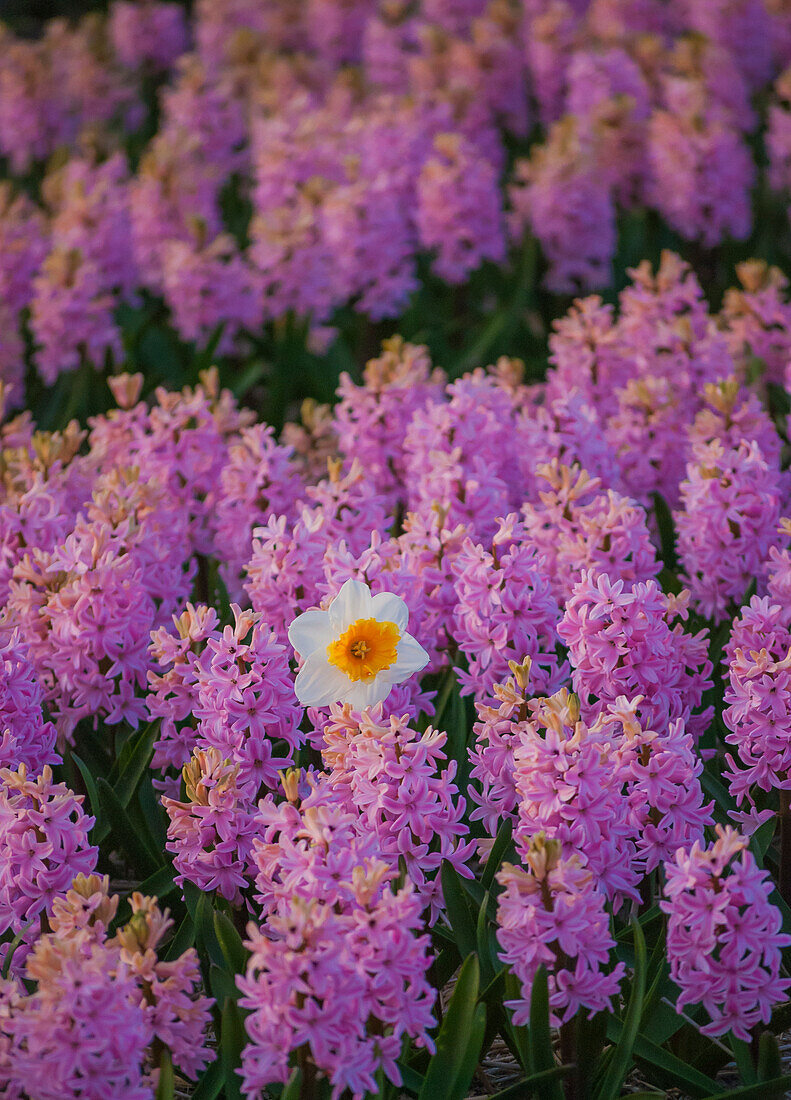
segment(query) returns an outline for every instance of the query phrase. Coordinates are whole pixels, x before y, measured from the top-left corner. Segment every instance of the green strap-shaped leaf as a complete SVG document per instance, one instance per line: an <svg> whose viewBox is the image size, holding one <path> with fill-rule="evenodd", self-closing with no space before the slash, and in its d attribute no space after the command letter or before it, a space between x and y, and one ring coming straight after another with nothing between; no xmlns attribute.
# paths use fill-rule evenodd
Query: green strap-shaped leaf
<svg viewBox="0 0 791 1100"><path fill-rule="evenodd" d="M77 754L72 753L71 758L78 768L85 784L90 805L90 811L96 820L91 835L92 841L98 845L105 839L109 832L109 824L103 821L98 791L93 776L87 765Z"/></svg>
<svg viewBox="0 0 791 1100"><path fill-rule="evenodd" d="M436 1051L429 1064L418 1100L450 1100L458 1077L464 1066L473 1035L479 989L480 971L477 955L472 953L464 961L453 994L437 1038Z"/></svg>
<svg viewBox="0 0 791 1100"><path fill-rule="evenodd" d="M493 884L495 875L499 869L506 855L513 846L513 823L510 819L506 819L501 824L485 865L481 878L481 886L488 891Z"/></svg>
<svg viewBox="0 0 791 1100"><path fill-rule="evenodd" d="M149 838L134 826L125 808L121 804L115 792L103 777L99 777L96 782L98 795L103 813L110 824L111 830L119 847L139 871L148 876L160 868L163 863L162 854L153 850Z"/></svg>
<svg viewBox="0 0 791 1100"><path fill-rule="evenodd" d="M533 980L530 1005L530 1026L529 1033L530 1067L532 1073L536 1074L555 1068L555 1060L551 1041L548 981L546 968L542 963L537 970ZM563 1100L563 1091L557 1079L551 1079L546 1086L546 1100Z"/></svg>
<svg viewBox="0 0 791 1100"><path fill-rule="evenodd" d="M676 535L671 511L666 501L662 495L656 491L652 494L653 498L654 508L660 540L662 560L666 568L671 571L675 571L678 565L676 549Z"/></svg>
<svg viewBox="0 0 791 1100"><path fill-rule="evenodd" d="M529 1100L533 1097L537 1097L541 1100L547 1095L545 1089L547 1085L553 1085L565 1076L572 1072L572 1066L555 1066L550 1069L533 1074L524 1080L516 1083L492 1095L491 1100Z"/></svg>
<svg viewBox="0 0 791 1100"><path fill-rule="evenodd" d="M767 1100L767 1098L784 1095L791 1087L791 1075L786 1075L769 1081L765 1081L727 1091L727 1097L739 1100ZM716 1093L704 1098L704 1100L718 1100L722 1093Z"/></svg>
<svg viewBox="0 0 791 1100"><path fill-rule="evenodd" d="M20 931L14 938L9 945L5 955L0 973L4 979L8 977L14 954L24 940L27 933L34 925L39 923L40 917L37 915L26 923Z"/></svg>
<svg viewBox="0 0 791 1100"><path fill-rule="evenodd" d="M228 999L236 1000L238 996L238 991L235 984L234 976L224 969L212 963L209 968L209 982L211 993L218 1005L223 1005Z"/></svg>
<svg viewBox="0 0 791 1100"><path fill-rule="evenodd" d="M196 908L194 920L195 921L196 937L200 946L207 955L213 964L222 969L225 962L224 955L215 931L214 913L209 896L205 894L201 894Z"/></svg>
<svg viewBox="0 0 791 1100"><path fill-rule="evenodd" d="M156 1100L173 1100L175 1091L175 1084L173 1067L171 1055L168 1048L164 1048L161 1054L159 1064L159 1078L156 1093Z"/></svg>
<svg viewBox="0 0 791 1100"><path fill-rule="evenodd" d="M148 771L153 752L153 745L159 726L158 720L144 727L135 738L125 745L119 761L120 767L119 775L112 785L121 805L125 807L129 804L144 774Z"/></svg>
<svg viewBox="0 0 791 1100"><path fill-rule="evenodd" d="M191 1100L215 1100L220 1095L224 1082L224 1069L222 1061L218 1059L210 1065L201 1078L191 1096Z"/></svg>
<svg viewBox="0 0 791 1100"><path fill-rule="evenodd" d="M481 984L487 987L494 977L496 960L492 958L489 939L489 921L487 911L489 896L488 890L484 896L478 915L476 926L476 946L481 968Z"/></svg>
<svg viewBox="0 0 791 1100"><path fill-rule="evenodd" d="M463 959L475 952L476 946L476 931L474 919L463 890L458 873L448 860L443 860L441 870L441 882L446 912L453 931L456 944Z"/></svg>
<svg viewBox="0 0 791 1100"><path fill-rule="evenodd" d="M425 1079L422 1074L402 1062L397 1063L402 1079L402 1088L418 1097L424 1085Z"/></svg>
<svg viewBox="0 0 791 1100"><path fill-rule="evenodd" d="M719 1091L723 1092L724 1088L718 1089L717 1082L650 1040L642 1034L638 1034L634 1044L634 1056L648 1066L659 1069L662 1081L679 1088L693 1097L702 1098ZM608 1037L615 1041L619 1039L623 1031L623 1024L612 1017L608 1023Z"/></svg>
<svg viewBox="0 0 791 1100"><path fill-rule="evenodd" d="M237 930L227 915L219 910L214 910L214 931L225 961L227 969L233 974L245 973L249 954Z"/></svg>
<svg viewBox="0 0 791 1100"><path fill-rule="evenodd" d="M757 1079L756 1069L753 1062L750 1046L744 1041L731 1034L729 1037L730 1044L743 1083L750 1085L755 1083Z"/></svg>
<svg viewBox="0 0 791 1100"><path fill-rule="evenodd" d="M469 1087L479 1061L486 1029L487 1017L486 1008L483 1003L478 1003L475 1009L468 1046L457 1073L453 1088L449 1095L449 1100L463 1100L468 1095Z"/></svg>
<svg viewBox="0 0 791 1100"><path fill-rule="evenodd" d="M223 1097L227 1100L243 1100L241 1089L241 1081L236 1071L241 1063L241 1054L246 1041L245 1032L241 1013L235 1001L228 998L222 1008L221 1017L220 1050L224 1073L224 1082Z"/></svg>
<svg viewBox="0 0 791 1100"><path fill-rule="evenodd" d="M780 1077L782 1073L782 1061L777 1038L770 1031L765 1031L760 1034L757 1073L757 1081L767 1081Z"/></svg>
<svg viewBox="0 0 791 1100"><path fill-rule="evenodd" d="M524 1071L532 1070L531 1057L528 1028L523 1025L517 1025L509 1018L507 1024L505 1038L512 1052L519 1062ZM521 996L521 987L519 981L511 971L507 970L505 976L505 1001L518 1000Z"/></svg>
<svg viewBox="0 0 791 1100"><path fill-rule="evenodd" d="M178 958L190 947L194 945L195 937L195 931L193 919L188 913L184 918L170 943L169 942L165 956L165 961L172 961Z"/></svg>
<svg viewBox="0 0 791 1100"><path fill-rule="evenodd" d="M139 884L136 888L139 892L147 896L154 896L160 899L165 898L177 888L173 878L173 868L167 865L160 868Z"/></svg>
<svg viewBox="0 0 791 1100"><path fill-rule="evenodd" d="M303 1076L301 1068L295 1067L286 1084L281 1095L280 1100L301 1100Z"/></svg>
<svg viewBox="0 0 791 1100"><path fill-rule="evenodd" d="M638 1034L644 1001L647 969L647 955L644 935L638 921L633 917L632 926L634 935L635 961L630 999L621 1036L618 1041L606 1072L595 1093L596 1100L617 1100L621 1093L621 1088L631 1065L634 1045Z"/></svg>

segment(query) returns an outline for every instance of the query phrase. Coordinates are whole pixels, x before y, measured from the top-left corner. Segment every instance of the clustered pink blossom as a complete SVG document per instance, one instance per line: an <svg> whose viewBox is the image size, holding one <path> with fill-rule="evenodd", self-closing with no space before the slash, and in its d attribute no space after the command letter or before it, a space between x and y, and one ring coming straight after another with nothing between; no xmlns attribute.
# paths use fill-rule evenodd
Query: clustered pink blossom
<svg viewBox="0 0 791 1100"><path fill-rule="evenodd" d="M502 960L510 965L521 985L521 998L506 1003L512 1008L514 1025L528 1023L530 1016L530 995L536 972L542 964L547 970L551 1019L556 1026L574 1016L579 1009L586 1009L588 1015L611 1008L612 998L617 996L625 970L623 962L612 964L610 956L615 943L611 934L604 896L596 887L593 876L573 848L559 841L539 832L532 839L524 855L524 868L506 864L497 876L504 889L498 901L497 934Z"/></svg>
<svg viewBox="0 0 791 1100"><path fill-rule="evenodd" d="M61 759L56 751L56 730L52 723L45 720L42 712L43 692L36 679L32 663L18 629L10 629L0 621L0 732L0 767L13 768L24 765L31 774L38 775L46 765L55 765Z"/></svg>
<svg viewBox="0 0 791 1100"><path fill-rule="evenodd" d="M152 652L158 663L158 671L150 671L150 714L164 719L156 746L156 765L180 768L189 760L193 746L217 752L218 759L232 761L240 788L252 802L260 788L277 787L279 771L293 764L293 754L302 741L298 728L301 714L294 692L285 646L279 643L257 612L243 611L235 603L231 609L235 624L219 629L214 609L189 605L181 617L174 617L175 634L164 627L153 633ZM185 732L179 725L184 719L190 720Z"/></svg>
<svg viewBox="0 0 791 1100"><path fill-rule="evenodd" d="M181 340L206 346L219 329L219 353L237 357L272 323L294 312L317 331L347 305L376 321L402 313L417 290L425 258L446 282L463 283L486 261L502 262L537 239L543 253L544 284L563 295L608 285L621 215L649 205L678 233L709 248L752 232L751 194L756 178L750 144L763 127L750 98L765 100L768 179L776 192L791 191L790 20L777 0L719 0L708 4L554 0L550 4L423 0L413 7L348 0L197 3L188 17L176 2L114 0L106 14L50 20L37 39L0 34L0 151L18 178L42 173L44 249L30 249L35 289L30 320L36 366L47 383L85 362L121 364L124 352L115 312L140 287L162 297ZM94 176L104 177L111 221L91 237L72 184L52 200L72 176L81 176L89 207ZM3 303L2 375L23 381L14 365L25 353L19 319L26 304ZM113 238L124 279L113 282L91 246ZM143 150L130 174L117 150L130 132ZM147 119L142 94L157 79L157 118Z"/></svg>
<svg viewBox="0 0 791 1100"><path fill-rule="evenodd" d="M620 579L614 582L607 573L583 572L568 601L557 632L568 647L574 691L600 715L620 696L644 696L640 706L640 717L651 729L666 731L676 719L697 736L708 727L712 711L698 713L704 692L711 687L711 664L708 658L708 632L689 633L682 626L687 616L688 595L667 596L653 579L632 585Z"/></svg>
<svg viewBox="0 0 791 1100"><path fill-rule="evenodd" d="M249 1040L241 1059L246 1094L260 1098L267 1083L287 1080L289 1053L305 1045L318 1071L329 1079L335 1099L348 1088L356 1099L375 1087L375 1073L382 1067L393 1082L402 1079L396 1063L405 1035L432 1050L431 1037L433 994L426 978L429 940L422 932L421 901L410 883L394 893L389 886L397 872L381 857L374 833L358 830L357 817L326 798L317 787L301 806L296 775L285 781L290 800L278 806L270 800L260 803L262 833L254 844L258 872L256 884L264 918L261 927L249 924L247 946L251 953L246 973L238 979L241 1006L250 1012L246 1024Z"/></svg>
<svg viewBox="0 0 791 1100"><path fill-rule="evenodd" d="M782 921L779 911L768 901L772 888L767 872L759 868L747 847L747 841L731 828L717 827L718 839L706 849L696 842L690 850L679 848L674 862L665 863L665 899L659 904L668 915L667 949L672 979L679 988L678 1009L690 1004L702 1004L711 1019L701 1030L705 1034L718 1036L730 1030L738 1038L749 1042L754 1025L768 1022L773 1004L785 998L789 982L779 974L783 950L791 939L780 931Z"/></svg>
<svg viewBox="0 0 791 1100"><path fill-rule="evenodd" d="M527 1021L536 968L547 967L553 1025L611 1009L626 970L615 958L614 931L664 887L671 972L684 1005L702 1003L713 1020L706 1033L745 1036L786 992L777 961L784 942L765 876L731 832L704 851L713 808L704 795L703 763L717 734L710 721L718 638L724 641L726 778L746 832L769 819L789 780L791 521L779 521L791 496L775 387L789 378L787 285L775 270L748 264L716 313L686 263L665 252L656 271L641 263L613 304L585 297L554 325L546 381L510 357L449 380L424 347L391 337L357 380L343 374L335 407L310 404L278 435L205 371L194 389L145 393L143 375L112 375L113 410L47 433L0 398L0 797L0 956L22 937L0 991L0 1091L59 1096L151 1096L163 1047L191 1079L207 1066L209 1011L196 954L165 958L169 920L152 899L131 895L132 919L119 926L107 886L83 876L122 857L91 845L92 815L51 769L85 746L111 760L154 741L150 775L167 819L164 857L188 901L195 888L232 921L247 920L248 963L238 978L246 1037L240 1074L250 1098L289 1078L295 1064L357 1097L399 1079L405 1041L431 1050L435 1023L429 935L448 936L442 865L446 860L473 903L479 862L506 821L522 865L501 868L496 902L499 954L517 982L509 1002L517 1025ZM1 278L18 278L35 338L47 289L32 257L68 246L70 274L106 288L93 302L109 324L116 301L162 292L183 338L206 344L224 323L222 352L235 355L262 317L289 308L332 322L336 274L343 301L379 317L411 294L418 247L431 247L439 276L463 282L480 260L501 258L497 125L523 135L529 122L486 66L511 54L503 36L518 16L495 5L441 1L404 13L382 11L372 40L363 4L308 0L313 24L248 0L197 7L196 47L162 95L163 134L131 180L122 157L77 154L48 176L44 194L55 242L31 199L0 202ZM657 15L595 0L596 16L560 2L531 17L531 67L545 49L563 70L539 96L550 137L520 178L539 194L558 166L547 152L563 137L612 212L644 187L654 82L616 36L606 51L576 49L583 22L673 32ZM373 709L298 706L288 628L300 612L327 608L349 578L402 597L430 663ZM705 88L717 102L700 125L748 129L750 67L725 88L730 30L710 48L687 43L655 78L668 104L694 105ZM219 213L227 173L253 173L259 210L247 251L223 234ZM340 59L367 67L396 40L409 55L384 73L375 110L362 112L365 91L334 73ZM280 56L263 75L250 62L258 34L323 63L309 80ZM426 59L487 92L474 105L456 83L451 112ZM147 44L124 68L148 72L169 64ZM600 169L620 140L631 169L610 179ZM579 279L559 245L547 276ZM100 1029L87 1004L98 1005L115 1034ZM248 147L247 130L253 88L257 129ZM711 629L736 612L729 640ZM349 237L357 232L341 259L327 243ZM313 328L312 342L332 338L332 324ZM155 224L175 207L170 237ZM759 593L735 612L754 578ZM463 737L474 704L473 743ZM426 34L428 11L443 35Z"/></svg>
<svg viewBox="0 0 791 1100"><path fill-rule="evenodd" d="M636 899L641 874L636 862L636 831L628 802L623 796L624 778L619 740L603 722L589 723L581 716L578 701L564 689L553 697L537 700L530 719L519 727L513 754L518 819L516 829L517 848L524 857L534 836L540 832L556 838L585 858L587 868L604 895L618 908L626 898Z"/></svg>
<svg viewBox="0 0 791 1100"><path fill-rule="evenodd" d="M791 680L788 671L791 653L791 637L787 607L771 598L754 596L734 622L726 650L728 679L725 690L723 720L728 730L725 740L735 748L735 758L729 754L726 758L729 766L726 776L732 793L739 803L753 803L755 788L764 791L785 790L790 788L791 746L787 733Z"/></svg>
<svg viewBox="0 0 791 1100"><path fill-rule="evenodd" d="M182 885L186 879L203 891L215 891L233 903L240 904L243 892L248 886L253 837L256 833L256 823L250 800L240 788L237 781L238 769L215 748L196 750L192 760L183 768L186 802L165 796L162 801L169 818L167 848L173 854L177 882Z"/></svg>
<svg viewBox="0 0 791 1100"><path fill-rule="evenodd" d="M113 0L110 6L109 33L112 44L120 62L128 68L148 66L158 69L167 69L181 53L185 52L189 43L189 35L184 11L179 4L152 0L145 0L141 3L128 0Z"/></svg>
<svg viewBox="0 0 791 1100"><path fill-rule="evenodd" d="M454 563L458 604L454 613L454 636L469 662L469 672L459 672L463 695L488 688L506 672L509 660L522 661L527 655L532 659L533 680L540 691L552 693L564 679L565 667L557 652L559 610L538 556L516 515L511 514L500 523L489 550L467 538Z"/></svg>
<svg viewBox="0 0 791 1100"><path fill-rule="evenodd" d="M211 1000L199 993L200 971L193 947L171 961L158 957L158 950L172 923L166 910L162 913L154 899L135 892L130 899L132 918L108 939L109 924L117 912L119 897L109 894L109 879L80 873L54 901L50 932L40 935L28 956L22 980L3 981L0 987L0 1034L5 1041L0 1076L3 1093L12 1096L32 1095L43 1098L150 1098L159 1065L150 1066L148 1059L154 1048L167 1048L181 1071L193 1080L216 1055L205 1043Z"/></svg>
<svg viewBox="0 0 791 1100"><path fill-rule="evenodd" d="M429 727L422 735L410 727L405 716L398 719L392 712L388 723L378 723L369 710L360 714L333 706L330 721L323 729L324 746L322 753L328 776L327 784L340 803L360 815L360 828L372 832L378 839L382 854L397 869L401 859L423 905L430 906L430 919L434 920L443 909L441 888L437 873L442 861L447 859L462 876L471 876L466 864L475 846L473 840L464 840L466 829L462 819L466 803L455 782L456 761L446 762L446 735Z"/></svg>
<svg viewBox="0 0 791 1100"><path fill-rule="evenodd" d="M0 825L4 842L0 856L0 928L19 934L30 921L42 916L46 918L56 896L67 891L72 880L78 873L89 874L94 870L98 852L90 843L88 835L95 820L82 810L83 796L76 795L63 784L53 782L52 769L46 764L37 778L29 777L24 763L15 770L0 769Z"/></svg>
<svg viewBox="0 0 791 1100"><path fill-rule="evenodd" d="M683 566L685 580L697 605L706 617L722 619L732 605L739 606L752 579L760 576L763 565L777 539L777 526L780 516L780 478L778 470L769 465L755 442L740 441L736 447L726 447L717 438L711 443L696 444L681 489L682 510L676 514L679 556Z"/></svg>

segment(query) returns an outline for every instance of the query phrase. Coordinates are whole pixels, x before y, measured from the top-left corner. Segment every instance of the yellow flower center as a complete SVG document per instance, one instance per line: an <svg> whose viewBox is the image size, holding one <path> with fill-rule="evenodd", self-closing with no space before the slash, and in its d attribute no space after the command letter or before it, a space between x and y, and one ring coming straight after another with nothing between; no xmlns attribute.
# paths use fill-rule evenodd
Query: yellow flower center
<svg viewBox="0 0 791 1100"><path fill-rule="evenodd" d="M372 618L355 620L342 635L327 647L328 662L340 669L353 681L371 681L382 671L394 664L397 658L397 646L401 636L398 628L392 621L380 622Z"/></svg>

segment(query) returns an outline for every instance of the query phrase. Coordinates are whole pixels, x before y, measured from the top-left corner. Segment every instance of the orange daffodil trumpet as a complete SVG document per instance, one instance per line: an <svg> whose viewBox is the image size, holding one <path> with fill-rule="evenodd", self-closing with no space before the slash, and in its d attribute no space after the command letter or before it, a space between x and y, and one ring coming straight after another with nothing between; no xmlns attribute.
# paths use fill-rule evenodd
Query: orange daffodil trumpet
<svg viewBox="0 0 791 1100"><path fill-rule="evenodd" d="M408 610L404 601L394 593L383 592L373 595L365 583L349 578L325 611L311 609L297 617L289 628L288 637L295 651L305 660L295 682L296 695L301 705L319 707L335 702L348 703L359 710L384 701L391 689L425 667L429 660L427 652L406 630Z"/></svg>

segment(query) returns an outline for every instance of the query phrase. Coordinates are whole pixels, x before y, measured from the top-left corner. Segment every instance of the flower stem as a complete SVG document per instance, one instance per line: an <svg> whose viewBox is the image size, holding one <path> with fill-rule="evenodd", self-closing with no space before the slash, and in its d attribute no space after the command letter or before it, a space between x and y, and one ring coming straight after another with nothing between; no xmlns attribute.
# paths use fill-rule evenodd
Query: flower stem
<svg viewBox="0 0 791 1100"><path fill-rule="evenodd" d="M778 887L781 896L786 903L791 903L791 791L780 790L780 809L779 813L780 835L780 862Z"/></svg>

